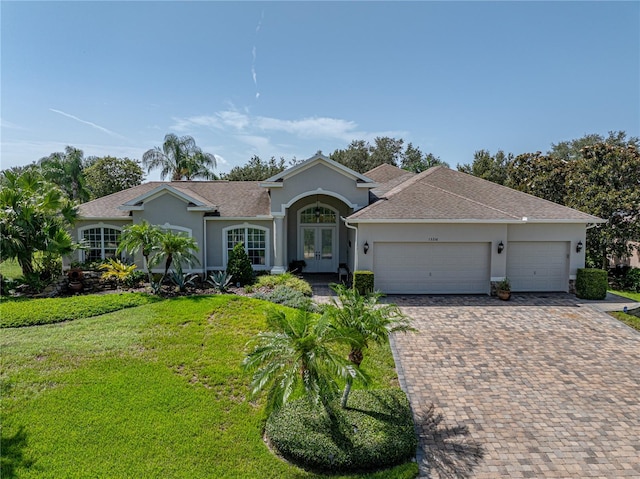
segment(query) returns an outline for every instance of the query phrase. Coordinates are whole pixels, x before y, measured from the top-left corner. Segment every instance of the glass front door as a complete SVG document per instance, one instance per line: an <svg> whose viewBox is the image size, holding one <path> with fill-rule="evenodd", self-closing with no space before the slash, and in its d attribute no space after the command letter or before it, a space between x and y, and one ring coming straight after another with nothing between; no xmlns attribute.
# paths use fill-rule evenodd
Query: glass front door
<svg viewBox="0 0 640 479"><path fill-rule="evenodd" d="M336 272L335 237L336 227L318 226L305 226L301 228L301 255L306 263L305 272L315 273L320 272Z"/></svg>

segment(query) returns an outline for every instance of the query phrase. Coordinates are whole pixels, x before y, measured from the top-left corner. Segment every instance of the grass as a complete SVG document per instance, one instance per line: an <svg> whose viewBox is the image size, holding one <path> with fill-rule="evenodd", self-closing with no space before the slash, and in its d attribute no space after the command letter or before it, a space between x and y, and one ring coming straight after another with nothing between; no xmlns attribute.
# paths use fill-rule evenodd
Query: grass
<svg viewBox="0 0 640 479"><path fill-rule="evenodd" d="M640 302L640 293L625 291L614 290L610 290L609 292L622 297L628 298L635 301ZM638 306L640 307L640 303Z"/></svg>
<svg viewBox="0 0 640 479"><path fill-rule="evenodd" d="M614 317L620 321L637 330L640 331L640 317L635 316L630 314L627 314L623 312L612 312L608 314L610 314Z"/></svg>
<svg viewBox="0 0 640 479"><path fill-rule="evenodd" d="M121 293L122 294L87 295L62 298L50 298L30 299L26 298L4 299L0 304L0 328L18 327L49 324L71 320L96 316L107 313L158 301L158 297L140 293Z"/></svg>
<svg viewBox="0 0 640 479"><path fill-rule="evenodd" d="M263 310L272 304L244 297L218 295L170 299L99 316L34 327L5 329L0 336L0 378L2 385L2 456L1 477L34 478L114 477L114 470L119 477L232 478L306 478L321 477L283 462L267 449L260 435L265 422L263 402L246 400L249 378L242 372L241 365L248 339L266 326ZM389 386L397 383L389 347L370 352L365 368L375 379L374 384ZM409 478L417 475L417 464L407 463L385 472L339 476L345 478ZM30 308L30 302L24 302L21 307Z"/></svg>
<svg viewBox="0 0 640 479"><path fill-rule="evenodd" d="M640 331L640 317L622 312L611 312L610 315L614 317L620 321L637 330ZM611 289L610 293L633 300L639 302L638 306L640 309L640 293L624 291L612 290Z"/></svg>
<svg viewBox="0 0 640 479"><path fill-rule="evenodd" d="M7 260L0 263L0 273L4 278L11 279L16 279L22 276L22 270L15 259L10 259L12 260Z"/></svg>

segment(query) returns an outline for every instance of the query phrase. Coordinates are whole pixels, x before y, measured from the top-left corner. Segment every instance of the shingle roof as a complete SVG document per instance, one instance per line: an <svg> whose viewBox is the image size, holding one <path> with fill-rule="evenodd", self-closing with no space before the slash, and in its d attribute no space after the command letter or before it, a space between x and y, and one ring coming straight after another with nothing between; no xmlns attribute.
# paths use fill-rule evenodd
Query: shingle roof
<svg viewBox="0 0 640 479"><path fill-rule="evenodd" d="M372 189L371 192L374 200L380 197L394 187L415 175L416 174L385 163L363 174L367 177L375 181L378 185L377 187Z"/></svg>
<svg viewBox="0 0 640 479"><path fill-rule="evenodd" d="M381 196L380 200L350 216L349 220L436 220L487 221L525 221L553 221L600 222L599 218L476 177L441 166L437 166L411 177L389 189Z"/></svg>
<svg viewBox="0 0 640 479"><path fill-rule="evenodd" d="M120 206L156 189L165 184L207 206L216 207L222 217L252 217L270 214L270 202L267 190L259 186L258 182L198 181L180 181L178 182L150 182L91 201L80 205L79 212L80 216L86 218L106 218L129 217L129 211L119 209Z"/></svg>

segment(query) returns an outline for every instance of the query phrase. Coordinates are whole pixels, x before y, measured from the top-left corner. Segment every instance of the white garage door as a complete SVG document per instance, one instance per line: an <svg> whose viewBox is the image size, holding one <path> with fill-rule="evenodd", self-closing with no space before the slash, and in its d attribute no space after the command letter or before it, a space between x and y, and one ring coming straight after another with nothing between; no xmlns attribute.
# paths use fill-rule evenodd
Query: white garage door
<svg viewBox="0 0 640 479"><path fill-rule="evenodd" d="M453 294L488 293L490 284L490 243L386 243L376 242L373 249L374 259L375 288L387 294Z"/></svg>
<svg viewBox="0 0 640 479"><path fill-rule="evenodd" d="M560 291L568 291L568 242L509 242L507 251L507 277L510 279L513 291L547 292Z"/></svg>

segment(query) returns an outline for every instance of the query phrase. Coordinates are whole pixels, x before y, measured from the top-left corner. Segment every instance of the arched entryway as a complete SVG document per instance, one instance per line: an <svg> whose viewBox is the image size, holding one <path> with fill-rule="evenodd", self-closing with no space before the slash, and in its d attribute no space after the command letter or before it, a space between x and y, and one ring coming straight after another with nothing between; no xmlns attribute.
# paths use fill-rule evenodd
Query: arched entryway
<svg viewBox="0 0 640 479"><path fill-rule="evenodd" d="M337 270L338 263L339 227L338 229L339 212L328 205L320 203L312 203L298 210L298 255L306 262L305 272L312 273L333 272Z"/></svg>

